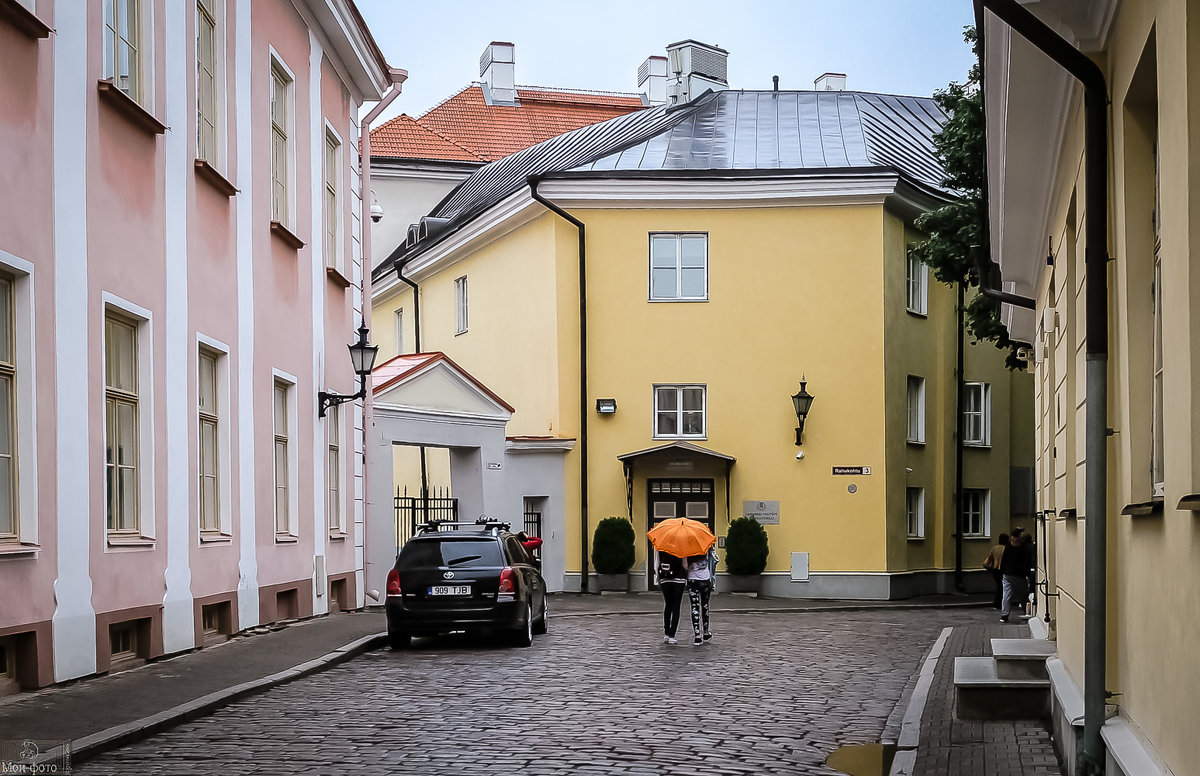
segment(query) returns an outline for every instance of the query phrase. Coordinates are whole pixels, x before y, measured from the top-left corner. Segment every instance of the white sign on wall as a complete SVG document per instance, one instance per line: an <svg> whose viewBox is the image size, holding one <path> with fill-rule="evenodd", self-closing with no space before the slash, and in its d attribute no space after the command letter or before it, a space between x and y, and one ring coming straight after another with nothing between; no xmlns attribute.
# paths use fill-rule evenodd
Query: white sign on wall
<svg viewBox="0 0 1200 776"><path fill-rule="evenodd" d="M776 500L771 501L763 500L745 500L743 504L743 515L754 520L763 525L780 525L780 501Z"/></svg>

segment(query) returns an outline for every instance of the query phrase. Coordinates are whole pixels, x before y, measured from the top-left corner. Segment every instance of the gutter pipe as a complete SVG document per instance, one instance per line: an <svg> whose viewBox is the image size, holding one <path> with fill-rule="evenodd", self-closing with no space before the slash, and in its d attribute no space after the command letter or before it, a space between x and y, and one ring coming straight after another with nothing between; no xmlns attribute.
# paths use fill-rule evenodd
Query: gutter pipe
<svg viewBox="0 0 1200 776"><path fill-rule="evenodd" d="M420 297L418 283L404 276L403 270L410 259L406 259L396 264L396 273L398 278L413 289L414 311L414 328L415 332L414 353L421 353L421 322L419 301ZM419 445L421 493L423 512L423 522L428 522L429 497L428 478L427 445Z"/></svg>
<svg viewBox="0 0 1200 776"><path fill-rule="evenodd" d="M1014 0L974 0L977 29L980 35L981 60L984 7L1082 83L1085 91L1085 242L1086 285L1085 289L1086 385L1085 446L1086 473L1085 490L1086 545L1085 550L1085 587L1084 738L1077 762L1077 774L1092 776L1104 772L1105 758L1101 729L1105 720L1107 647L1106 643L1107 477L1108 326L1107 253L1108 218L1107 117L1108 94L1104 74L1096 63L1057 34Z"/></svg>
<svg viewBox="0 0 1200 776"><path fill-rule="evenodd" d="M589 568L588 558L589 548L588 525L588 409L587 394L588 390L587 373L586 258L585 224L538 193L538 186L541 180L539 176L530 176L527 180L532 198L576 227L578 234L580 353L580 386L579 405L580 427L580 492L581 576L581 593L587 593Z"/></svg>
<svg viewBox="0 0 1200 776"><path fill-rule="evenodd" d="M367 202L366 211L370 208L371 176L370 125L401 93L403 84L409 75L405 69L387 67L388 90L360 122L360 194L367 195L360 198L360 211L363 202ZM371 323L371 231L369 224L363 230L362 245L364 269L361 291L363 325L369 327ZM366 464L368 433L368 421L372 400L371 391L365 391L362 403L364 418L361 440L363 455L363 494L371 493L368 485L370 471ZM371 557L368 545L370 541L369 532L363 531L363 563L362 576L363 584L359 586L360 590L366 590L366 582L369 578L366 559Z"/></svg>

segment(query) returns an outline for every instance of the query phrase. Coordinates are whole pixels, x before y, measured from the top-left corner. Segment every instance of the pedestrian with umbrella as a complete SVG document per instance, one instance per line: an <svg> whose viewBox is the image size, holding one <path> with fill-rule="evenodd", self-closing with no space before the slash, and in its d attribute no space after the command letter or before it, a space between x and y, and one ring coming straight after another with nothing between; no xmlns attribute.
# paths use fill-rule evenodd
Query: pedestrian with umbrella
<svg viewBox="0 0 1200 776"><path fill-rule="evenodd" d="M677 644L676 636L679 620L681 600L687 583L687 569L683 559L665 552L658 552L657 572L658 582L664 598L664 632L663 643L671 645Z"/></svg>
<svg viewBox="0 0 1200 776"><path fill-rule="evenodd" d="M651 543L660 553L659 574L661 581L664 556L670 564L670 558L687 559L686 583L692 610L692 621L694 633L693 645L700 645L712 639L709 624L709 603L712 587L712 581L707 556L709 549L716 543L716 537L703 523L685 518L671 518L662 521L647 533ZM665 608L664 623L667 627L666 643L675 643L671 616L672 596L682 596L678 591L664 589ZM676 598L674 624L678 623L678 598Z"/></svg>

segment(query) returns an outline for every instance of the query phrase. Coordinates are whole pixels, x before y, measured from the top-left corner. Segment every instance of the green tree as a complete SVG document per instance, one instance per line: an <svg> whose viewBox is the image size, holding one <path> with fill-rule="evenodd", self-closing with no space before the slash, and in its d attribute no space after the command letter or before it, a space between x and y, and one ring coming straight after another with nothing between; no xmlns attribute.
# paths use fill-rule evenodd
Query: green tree
<svg viewBox="0 0 1200 776"><path fill-rule="evenodd" d="M1017 344L1011 340L999 316L1000 303L970 290L980 287L979 270L972 252L984 249L987 238L987 216L984 186L985 133L979 67L977 61L970 69L965 83L953 82L935 93L934 100L950 117L933 138L936 153L944 168L943 186L958 194L957 200L917 217L915 225L929 237L913 246L913 254L928 266L937 280L948 285L963 284L967 301L964 312L965 328L974 341L989 341L1006 353L1006 366L1011 370L1024 369L1025 363L1016 358ZM975 27L965 27L964 38L978 54Z"/></svg>

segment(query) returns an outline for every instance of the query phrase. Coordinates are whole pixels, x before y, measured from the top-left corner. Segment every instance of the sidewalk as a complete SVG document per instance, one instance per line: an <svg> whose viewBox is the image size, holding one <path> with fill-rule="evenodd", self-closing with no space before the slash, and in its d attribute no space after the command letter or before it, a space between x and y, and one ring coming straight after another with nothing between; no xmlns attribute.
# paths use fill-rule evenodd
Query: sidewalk
<svg viewBox="0 0 1200 776"><path fill-rule="evenodd" d="M77 762L209 712L236 699L337 664L384 644L385 619L380 609L311 619L274 630L259 627L217 646L209 647L112 675L96 677L0 699L0 728L6 737L72 741L73 759ZM991 610L982 610L990 596L937 596L893 602L761 599L725 593L713 596L713 612L784 612L930 608L964 608L964 624L951 631L924 709L916 773L952 774L974 772L1036 776L1059 773L1042 767L1044 756L1010 767L999 768L1003 752L1020 748L1032 754L1045 755L1027 745L1029 723L961 723L953 719L952 663L955 654L983 654L991 635L1026 635L1024 626L992 624ZM549 600L550 617L613 616L661 616L662 598L656 593L608 595L555 594Z"/></svg>

